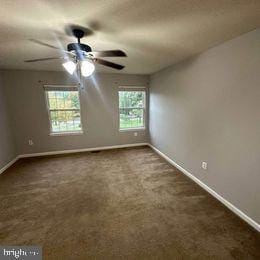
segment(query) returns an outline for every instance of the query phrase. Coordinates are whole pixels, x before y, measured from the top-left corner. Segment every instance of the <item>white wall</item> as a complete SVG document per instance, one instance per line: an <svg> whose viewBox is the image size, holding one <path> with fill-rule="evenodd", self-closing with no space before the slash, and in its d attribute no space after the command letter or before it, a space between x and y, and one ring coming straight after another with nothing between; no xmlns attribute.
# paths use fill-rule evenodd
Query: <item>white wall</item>
<svg viewBox="0 0 260 260"><path fill-rule="evenodd" d="M82 149L95 147L148 142L148 129L145 131L138 131L138 136L134 136L133 131L123 132L119 132L118 127L118 87L121 85L148 86L148 76L119 74L96 74L85 82L85 90L80 92L82 121L84 133L83 135L65 136L50 136L48 112L47 114L43 84L76 84L76 82L68 73L58 72L30 71L2 71L3 76L3 80L5 84L11 112L14 117L14 127L16 135L16 140L18 152L20 154L76 149ZM34 146L28 146L28 139L34 140Z"/></svg>
<svg viewBox="0 0 260 260"><path fill-rule="evenodd" d="M152 144L178 164L201 180L219 194L260 224L260 198L259 194L260 188L260 28L209 50L193 58L158 72L151 77L150 94L150 136ZM207 161L209 170L205 171L201 168L202 161Z"/></svg>
<svg viewBox="0 0 260 260"><path fill-rule="evenodd" d="M2 75L0 72L0 173L2 168L17 156L16 150L15 147L15 140L13 132L11 115L7 103L6 94L4 90L4 84L2 79Z"/></svg>

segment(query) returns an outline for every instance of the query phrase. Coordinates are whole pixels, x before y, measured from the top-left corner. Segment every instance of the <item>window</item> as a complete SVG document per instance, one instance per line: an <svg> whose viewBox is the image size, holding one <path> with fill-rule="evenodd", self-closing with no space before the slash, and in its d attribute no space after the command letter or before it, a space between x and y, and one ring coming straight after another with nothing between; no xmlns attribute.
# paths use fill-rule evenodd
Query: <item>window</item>
<svg viewBox="0 0 260 260"><path fill-rule="evenodd" d="M80 110L80 106L79 93L76 87L56 87L54 88L50 87L45 88L47 102L51 129L51 133L55 134L56 133L75 133L82 132L81 117Z"/></svg>
<svg viewBox="0 0 260 260"><path fill-rule="evenodd" d="M123 88L119 90L119 109L120 123L119 128L120 130L133 129L140 129L145 128L145 105L146 93L144 89L143 90L131 89L123 89Z"/></svg>

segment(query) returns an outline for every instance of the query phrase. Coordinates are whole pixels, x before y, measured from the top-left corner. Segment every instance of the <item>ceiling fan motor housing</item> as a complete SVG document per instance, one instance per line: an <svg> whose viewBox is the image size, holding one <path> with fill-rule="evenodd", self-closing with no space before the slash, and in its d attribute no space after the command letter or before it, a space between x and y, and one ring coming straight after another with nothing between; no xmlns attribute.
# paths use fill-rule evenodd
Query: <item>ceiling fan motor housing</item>
<svg viewBox="0 0 260 260"><path fill-rule="evenodd" d="M79 53L81 51L87 52L91 52L92 51L91 47L85 44L79 43L71 43L67 45L67 50L70 51L76 51L74 52Z"/></svg>

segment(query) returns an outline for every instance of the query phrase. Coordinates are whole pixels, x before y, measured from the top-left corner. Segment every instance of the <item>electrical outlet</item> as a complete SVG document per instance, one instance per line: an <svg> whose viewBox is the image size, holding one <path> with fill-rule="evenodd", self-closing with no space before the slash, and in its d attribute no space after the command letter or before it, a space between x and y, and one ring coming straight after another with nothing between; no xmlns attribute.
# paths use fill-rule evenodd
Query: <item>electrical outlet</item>
<svg viewBox="0 0 260 260"><path fill-rule="evenodd" d="M202 162L202 168L205 170L207 170L207 162Z"/></svg>
<svg viewBox="0 0 260 260"><path fill-rule="evenodd" d="M134 132L134 136L137 136L139 134L136 132Z"/></svg>
<svg viewBox="0 0 260 260"><path fill-rule="evenodd" d="M32 146L34 145L33 140L29 139L28 142L29 145Z"/></svg>

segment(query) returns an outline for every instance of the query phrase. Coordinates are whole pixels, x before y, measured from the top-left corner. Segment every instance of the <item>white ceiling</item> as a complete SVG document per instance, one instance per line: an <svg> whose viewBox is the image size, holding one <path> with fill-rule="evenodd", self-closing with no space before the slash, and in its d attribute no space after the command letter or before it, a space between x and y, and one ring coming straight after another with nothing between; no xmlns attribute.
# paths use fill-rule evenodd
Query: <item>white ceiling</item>
<svg viewBox="0 0 260 260"><path fill-rule="evenodd" d="M225 41L252 30L260 26L260 0L48 0L1 0L0 9L0 68L9 69L54 70L62 70L61 61L49 61L34 63L23 63L27 59L50 57L60 55L59 51L35 44L28 39L36 39L54 45L66 47L67 43L74 41L73 37L65 35L65 29L70 23L94 29L94 34L83 39L83 43L89 44L93 50L122 49L127 53L128 58L110 58L109 60L117 62L126 66L122 73L150 74ZM101 72L118 72L111 69L105 69L102 65L97 65L97 70Z"/></svg>

